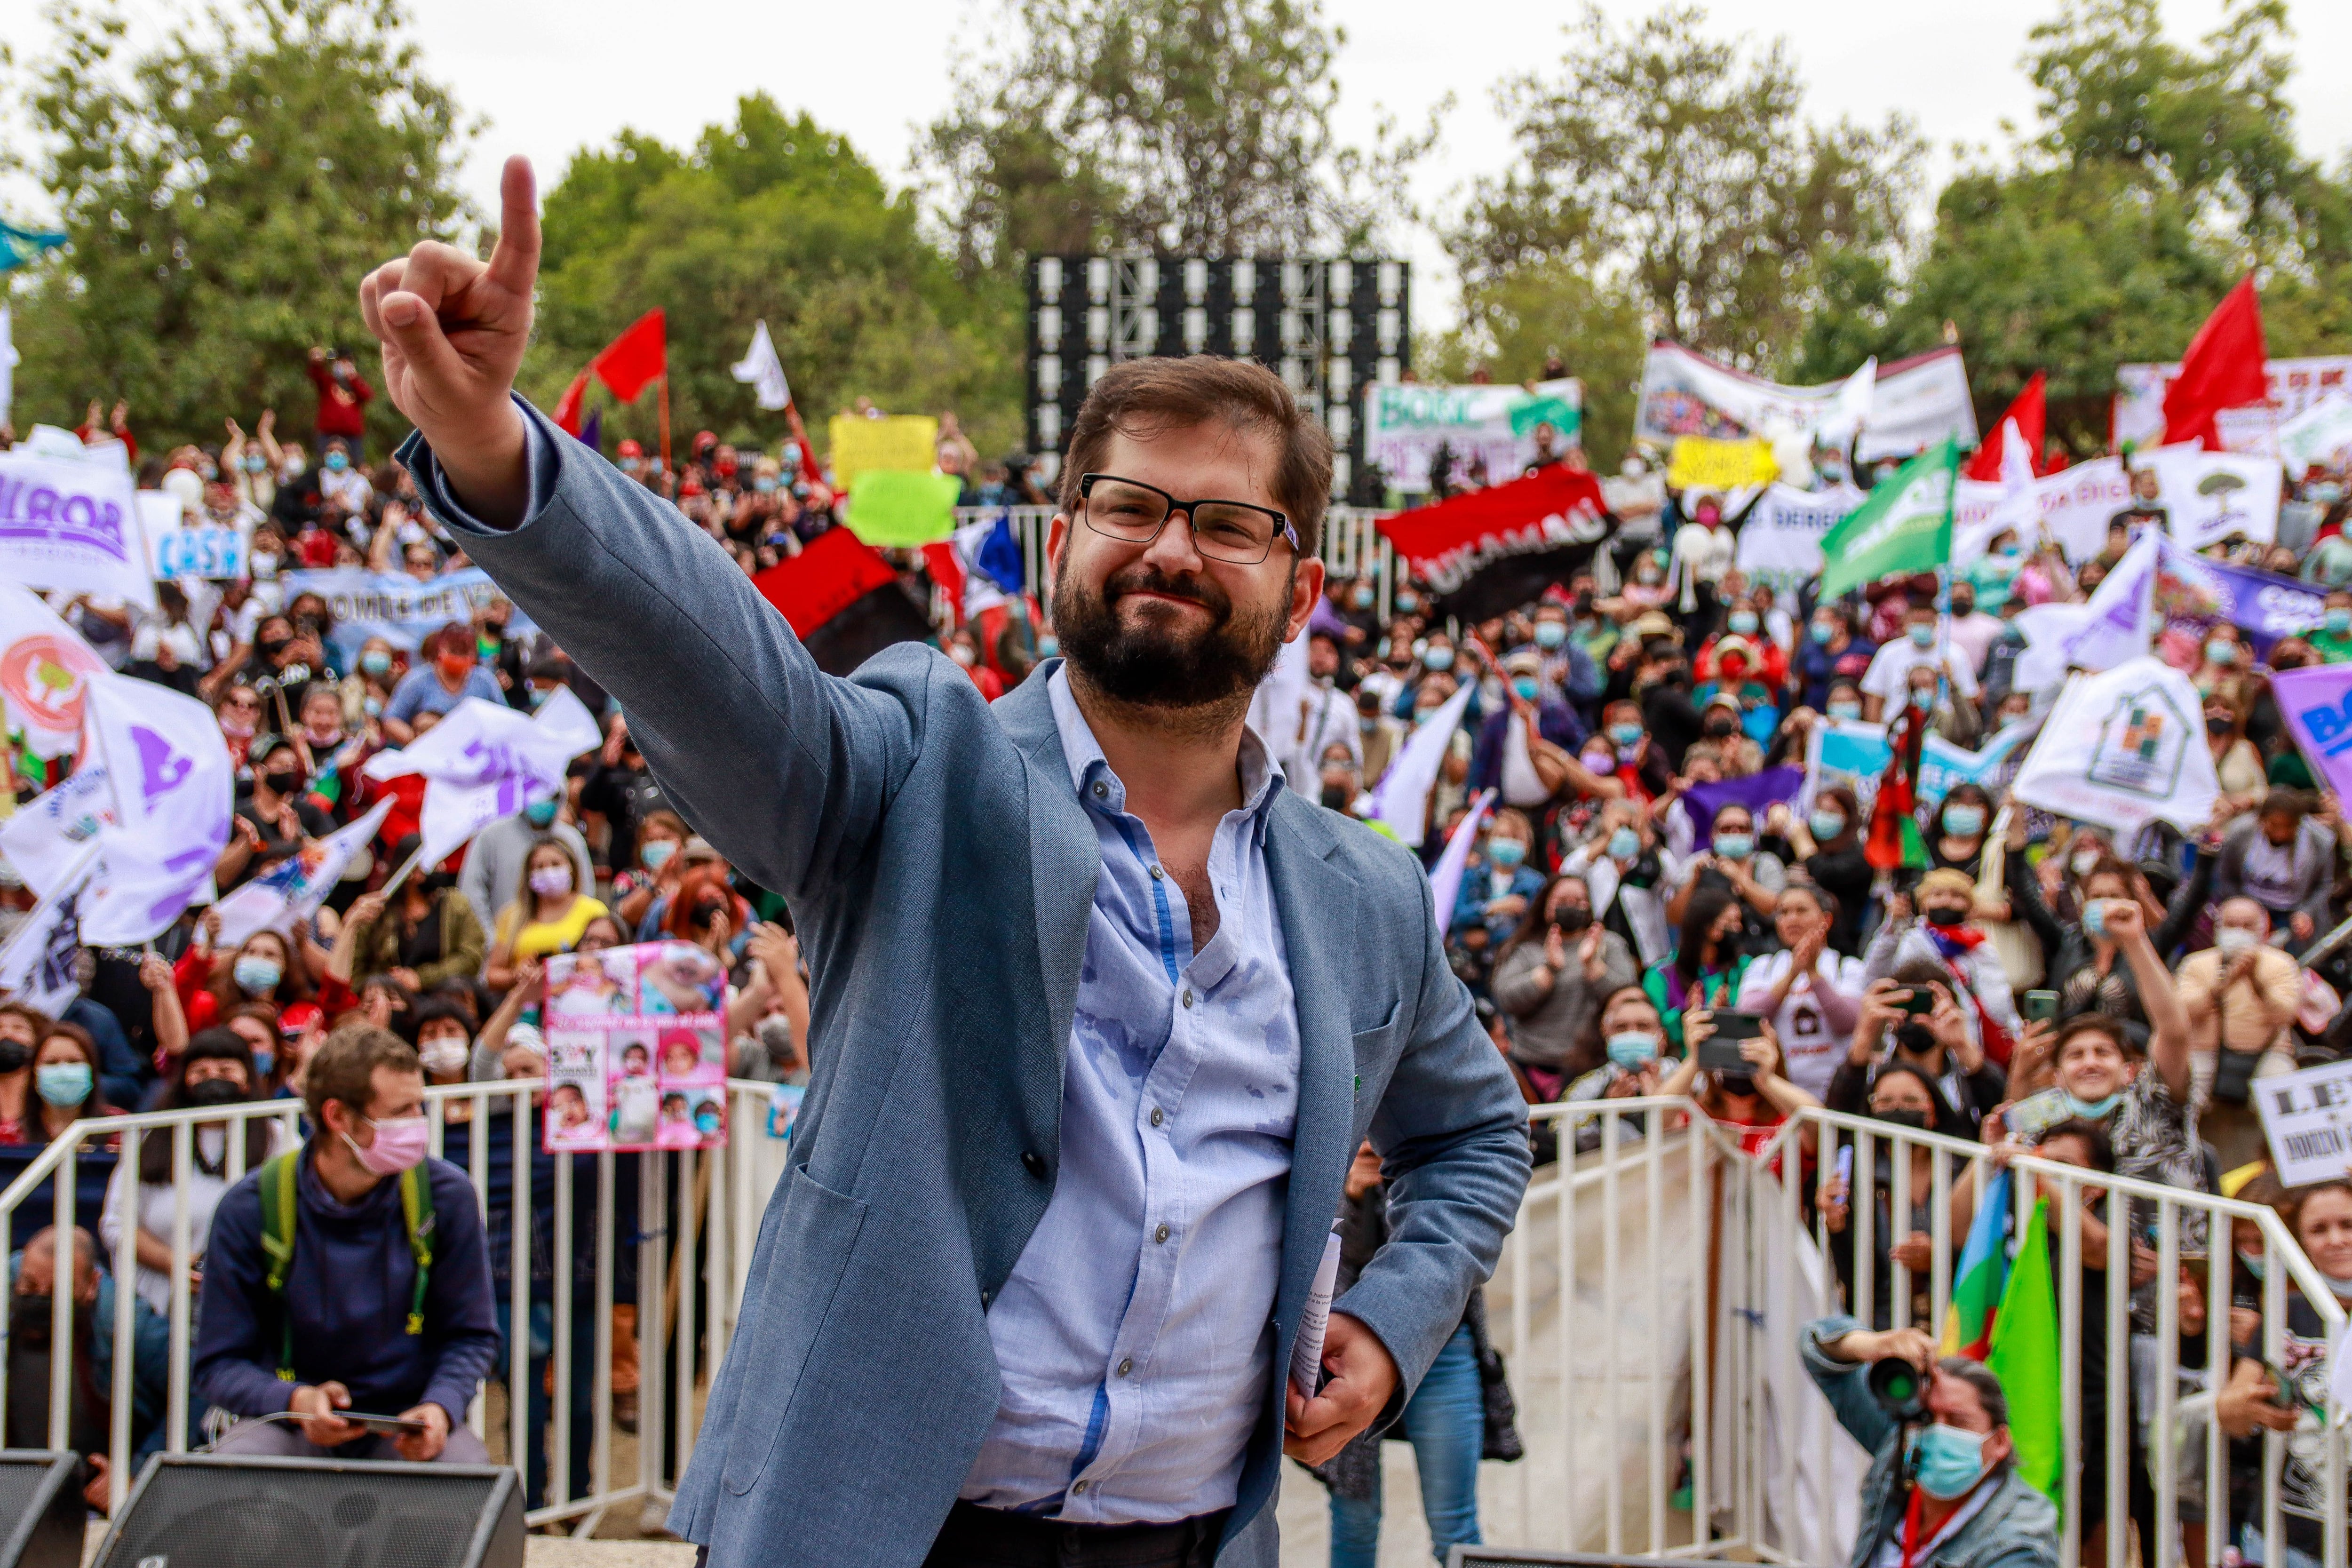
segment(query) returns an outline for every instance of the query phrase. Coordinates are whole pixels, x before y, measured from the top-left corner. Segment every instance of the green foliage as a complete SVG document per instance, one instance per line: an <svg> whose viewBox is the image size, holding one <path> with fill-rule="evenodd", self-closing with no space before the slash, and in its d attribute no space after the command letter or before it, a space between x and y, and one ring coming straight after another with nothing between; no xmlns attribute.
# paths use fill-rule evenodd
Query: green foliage
<svg viewBox="0 0 2352 1568"><path fill-rule="evenodd" d="M1326 26L1317 0L1004 0L1006 49L958 65L953 109L931 127L923 156L966 271L1003 266L1022 256L1131 247L1192 254L1270 255L1368 246L1381 218L1401 211L1402 172L1431 141L1395 142L1388 126L1371 152L1342 146L1330 127L1339 91L1331 66L1343 35Z"/></svg>
<svg viewBox="0 0 2352 1568"><path fill-rule="evenodd" d="M1606 470L1617 464L1630 440L1648 341L1641 305L1625 288L1595 280L1562 264L1536 262L1465 289L1462 325L1424 346L1416 357L1423 381L1461 383L1483 366L1496 382L1521 383L1541 377L1548 363L1558 357L1584 385L1582 444L1592 465Z"/></svg>
<svg viewBox="0 0 2352 1568"><path fill-rule="evenodd" d="M21 273L13 292L19 350L16 420L76 424L89 397L128 398L134 426L150 444L222 437L221 420L278 406L289 429L307 431L314 396L304 374L310 346L351 343L359 332L354 289L366 269L428 237L452 237L467 214L454 180L465 132L453 100L426 76L396 0L256 0L173 26L152 49L132 58L120 13L68 0L57 11L58 49L19 81L41 147L29 162L53 201L70 246ZM382 396L371 406L372 432L384 441L405 426Z"/></svg>
<svg viewBox="0 0 2352 1568"><path fill-rule="evenodd" d="M1005 451L1021 438L1020 300L1016 289L986 279L967 285L919 233L913 197L895 195L845 139L760 95L741 99L734 124L708 127L691 150L680 152L626 131L609 148L579 153L544 201L544 250L539 332L525 365L524 390L546 407L604 345L649 308L667 311L674 440L700 427L772 447L786 433L782 415L757 410L752 389L730 375L761 318L767 321L813 438L823 446L824 420L861 395L895 412L957 410L983 452ZM633 407L606 415L606 436L656 437L656 396L650 390Z"/></svg>
<svg viewBox="0 0 2352 1568"><path fill-rule="evenodd" d="M1447 237L1471 292L1528 264L1562 265L1622 279L1661 333L1752 369L1773 370L1822 294L1816 258L1832 250L1890 258L1900 246L1920 142L1899 115L1874 131L1843 121L1826 130L1805 122L1795 67L1779 43L1751 58L1740 46L1703 37L1705 13L1695 5L1671 5L1619 32L1588 4L1554 78L1528 73L1506 82L1496 100L1513 124L1519 157L1501 177L1478 181L1467 216Z"/></svg>

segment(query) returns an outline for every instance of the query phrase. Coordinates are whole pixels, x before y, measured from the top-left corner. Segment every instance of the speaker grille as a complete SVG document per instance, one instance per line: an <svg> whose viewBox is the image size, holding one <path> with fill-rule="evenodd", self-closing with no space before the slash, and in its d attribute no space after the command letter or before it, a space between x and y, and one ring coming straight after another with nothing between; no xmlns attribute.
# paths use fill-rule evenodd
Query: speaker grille
<svg viewBox="0 0 2352 1568"><path fill-rule="evenodd" d="M161 1466L149 1477L104 1560L109 1568L253 1568L262 1564L312 1564L323 1568L448 1568L469 1563L467 1550L498 1482L495 1477L479 1473L417 1474L365 1465L301 1468L217 1464Z"/></svg>
<svg viewBox="0 0 2352 1568"><path fill-rule="evenodd" d="M6 1526L24 1517L31 1510L37 1489L48 1473L56 1458L45 1454L37 1458L21 1458L0 1457L0 1534L5 1534Z"/></svg>

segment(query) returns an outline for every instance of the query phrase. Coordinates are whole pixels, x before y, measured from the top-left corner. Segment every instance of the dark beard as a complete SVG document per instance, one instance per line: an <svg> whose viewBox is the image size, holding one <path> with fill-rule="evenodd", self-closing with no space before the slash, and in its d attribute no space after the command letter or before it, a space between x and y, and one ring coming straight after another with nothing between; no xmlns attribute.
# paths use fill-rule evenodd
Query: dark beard
<svg viewBox="0 0 2352 1568"><path fill-rule="evenodd" d="M1088 685L1113 700L1139 707L1181 710L1244 704L1277 659L1287 618L1288 584L1281 603L1267 613L1237 612L1222 584L1207 575L1171 578L1147 562L1138 562L1112 574L1098 595L1083 589L1067 569L1066 549L1055 580L1052 611L1063 657ZM1132 629L1120 622L1115 606L1118 598L1142 590L1198 603L1212 612L1213 624L1197 634L1181 634L1153 618Z"/></svg>

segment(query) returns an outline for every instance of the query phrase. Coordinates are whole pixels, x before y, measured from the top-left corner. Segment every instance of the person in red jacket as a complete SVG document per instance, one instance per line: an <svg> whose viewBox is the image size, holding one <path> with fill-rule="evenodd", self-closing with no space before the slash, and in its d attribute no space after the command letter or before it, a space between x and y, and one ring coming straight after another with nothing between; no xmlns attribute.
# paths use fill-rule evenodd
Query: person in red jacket
<svg viewBox="0 0 2352 1568"><path fill-rule="evenodd" d="M327 349L314 345L309 352L308 374L320 393L315 427L320 449L323 452L330 438L340 437L346 443L355 463L362 452L365 405L373 394L350 355L339 353L331 358Z"/></svg>

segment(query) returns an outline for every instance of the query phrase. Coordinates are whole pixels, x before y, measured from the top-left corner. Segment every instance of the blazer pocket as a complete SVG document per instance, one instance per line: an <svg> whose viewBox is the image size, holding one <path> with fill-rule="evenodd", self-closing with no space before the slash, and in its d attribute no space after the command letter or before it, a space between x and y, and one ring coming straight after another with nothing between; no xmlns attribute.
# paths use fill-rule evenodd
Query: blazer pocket
<svg viewBox="0 0 2352 1568"><path fill-rule="evenodd" d="M815 1182L803 1163L788 1171L791 1186L769 1244L776 1249L739 1372L742 1381L732 1404L737 1413L762 1412L757 1421L737 1420L728 1441L720 1479L730 1493L746 1494L761 1476L782 1426L810 1352L823 1328L862 1226L867 1205Z"/></svg>
<svg viewBox="0 0 2352 1568"><path fill-rule="evenodd" d="M1370 1042L1396 1026L1402 1017L1402 1005L1401 998L1391 998L1386 1005L1384 1013L1380 1014L1378 1022L1368 1024L1354 1023L1351 1016L1351 1038L1360 1045ZM1376 1009L1380 1005L1375 999L1373 1005Z"/></svg>

